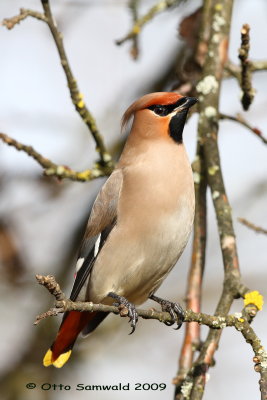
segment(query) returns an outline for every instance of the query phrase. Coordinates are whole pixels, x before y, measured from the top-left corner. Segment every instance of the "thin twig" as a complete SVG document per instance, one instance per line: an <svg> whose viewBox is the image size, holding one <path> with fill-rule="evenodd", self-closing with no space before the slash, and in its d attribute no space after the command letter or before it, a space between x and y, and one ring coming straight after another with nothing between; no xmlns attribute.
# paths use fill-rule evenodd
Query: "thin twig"
<svg viewBox="0 0 267 400"><path fill-rule="evenodd" d="M224 76L225 78L232 77L236 78L240 85L241 83L241 67L233 62L228 60L225 65ZM263 72L267 71L267 60L263 60L261 61L250 61L250 66L251 72Z"/></svg>
<svg viewBox="0 0 267 400"><path fill-rule="evenodd" d="M249 122L245 120L243 116L240 114L238 114L235 116L228 115L220 113L219 117L221 118L219 119L227 119L238 123L242 125L248 129L254 134L265 144L267 144L267 140L263 135L262 131L261 130L257 128L252 126Z"/></svg>
<svg viewBox="0 0 267 400"><path fill-rule="evenodd" d="M138 8L140 0L129 0L129 7L131 11L133 21L133 25L135 25L137 23L138 19ZM139 54L139 39L138 35L135 35L132 39L132 47L131 45L130 53L134 60L135 60L138 58Z"/></svg>
<svg viewBox="0 0 267 400"><path fill-rule="evenodd" d="M6 28L10 30L14 28L15 25L20 23L22 21L29 16L39 20L41 20L47 23L48 23L48 21L45 15L39 12L33 10L21 8L20 10L20 14L15 16L11 18L6 18L2 21L2 25L5 26L6 26Z"/></svg>
<svg viewBox="0 0 267 400"><path fill-rule="evenodd" d="M239 50L239 58L241 62L241 88L243 92L241 101L243 106L244 110L248 110L253 100L255 95L255 91L252 87L252 83L251 64L249 60L250 38L249 34L250 28L249 24L244 24L241 30L241 47Z"/></svg>
<svg viewBox="0 0 267 400"><path fill-rule="evenodd" d="M104 166L100 164L96 163L93 168L78 172L73 170L66 166L56 164L48 159L44 157L39 153L31 146L26 145L19 142L14 139L3 133L0 133L0 139L5 143L15 148L20 151L24 152L37 161L44 169L43 173L47 176L54 176L60 179L69 179L75 181L82 181L80 182L89 181L101 177L109 175L112 172L113 168L109 166Z"/></svg>
<svg viewBox="0 0 267 400"><path fill-rule="evenodd" d="M267 234L267 229L265 229L261 227L255 225L247 220L243 218L238 218L238 221L242 223L244 225L258 233L260 233Z"/></svg>
<svg viewBox="0 0 267 400"><path fill-rule="evenodd" d="M154 18L154 16L160 13L173 6L177 5L182 1L180 0L162 0L157 3L157 4L150 8L150 10L143 16L137 20L135 22L132 28L122 39L116 40L116 45L120 45L124 43L129 40L131 40L137 36L139 35L143 26Z"/></svg>
<svg viewBox="0 0 267 400"><path fill-rule="evenodd" d="M78 87L77 82L73 75L65 50L63 42L63 37L60 31L58 30L55 19L50 8L49 0L41 0L44 12L44 14L30 10L21 9L20 15L9 18L4 20L3 23L8 29L12 29L17 24L28 16L44 21L48 26L55 42L63 69L67 80L71 98L76 110L90 131L96 143L96 149L100 156L100 163L105 167L113 167L113 161L106 149L95 120L93 116L87 107L83 99L83 96Z"/></svg>

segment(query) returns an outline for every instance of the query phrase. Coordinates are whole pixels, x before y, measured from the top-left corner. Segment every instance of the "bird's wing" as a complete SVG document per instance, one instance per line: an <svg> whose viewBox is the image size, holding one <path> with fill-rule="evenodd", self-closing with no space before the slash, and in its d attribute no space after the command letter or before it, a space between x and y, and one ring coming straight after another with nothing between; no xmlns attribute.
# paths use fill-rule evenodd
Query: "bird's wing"
<svg viewBox="0 0 267 400"><path fill-rule="evenodd" d="M72 301L76 300L79 294L79 297L84 297L84 293L80 293L84 286L84 290L86 290L85 283L94 264L96 258L99 252L116 223L118 201L122 185L122 171L116 168L101 189L93 205L80 250L76 267L76 277L70 297Z"/></svg>

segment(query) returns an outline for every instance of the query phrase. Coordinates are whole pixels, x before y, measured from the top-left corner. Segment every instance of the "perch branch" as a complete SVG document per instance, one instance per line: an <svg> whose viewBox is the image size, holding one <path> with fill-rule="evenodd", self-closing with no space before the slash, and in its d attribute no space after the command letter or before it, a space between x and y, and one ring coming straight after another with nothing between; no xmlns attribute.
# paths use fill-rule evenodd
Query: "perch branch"
<svg viewBox="0 0 267 400"><path fill-rule="evenodd" d="M245 312L233 315L221 316L213 316L202 313L197 313L190 310L185 310L185 322L195 322L209 327L213 330L219 331L226 327L234 327L241 332L245 340L251 345L255 355L254 360L256 364L256 371L261 372L262 376L261 380L265 379L265 384L266 386L267 366L267 355L262 345L260 340L245 318ZM52 309L36 317L35 325L41 320L49 316L53 316L68 311L95 312L93 311L104 312L111 312L117 314L119 314L124 317L129 313L125 306L121 307L110 306L102 304L94 304L91 302L73 302L67 299L55 279L52 275L44 276L40 275L36 275L36 278L39 284L43 285L56 299L55 308ZM152 309L146 310L142 310L138 309L137 311L139 316L145 319L156 319L162 322L171 321L171 315L166 312L159 312ZM250 304L246 307L256 308L255 304Z"/></svg>
<svg viewBox="0 0 267 400"><path fill-rule="evenodd" d="M265 229L261 227L255 225L247 220L243 218L238 218L239 223L240 222L249 228L253 230L258 233L260 233L267 234L267 229Z"/></svg>
<svg viewBox="0 0 267 400"><path fill-rule="evenodd" d="M223 120L223 119L227 119L238 123L242 125L248 129L254 134L258 137L259 137L261 141L265 144L267 144L267 140L263 135L262 131L259 129L255 127L251 126L251 124L247 121L244 118L241 114L238 114L235 116L228 115L220 113L219 117Z"/></svg>
<svg viewBox="0 0 267 400"><path fill-rule="evenodd" d="M61 33L58 29L50 7L49 0L41 0L44 12L43 14L30 10L20 9L20 15L9 18L4 20L3 23L8 29L12 29L17 24L28 16L44 21L48 26L53 37L67 81L70 93L71 99L78 113L90 131L96 143L96 149L100 156L100 163L105 167L112 167L113 165L112 159L110 155L107 151L93 116L87 107L79 90L76 79L74 77L66 54L63 42L63 37Z"/></svg>
<svg viewBox="0 0 267 400"><path fill-rule="evenodd" d="M68 311L92 312L96 311L105 312L111 312L117 314L121 313L120 307L101 304L94 304L91 302L82 302L80 301L74 302L66 298L55 278L53 275L36 275L36 279L38 283L46 288L56 299L55 308L50 310L58 310L56 314ZM245 316L244 312L233 315L221 316L212 316L204 313L194 312L191 310L185 310L185 322L196 322L200 324L206 325L213 329L218 329L220 330L227 326L235 326L240 327L245 321ZM167 312L160 312L153 309L145 310L138 309L138 315L145 319L156 319L162 322L170 322L172 319L171 315ZM250 304L245 307L250 307L258 309L255 304ZM35 324L38 324L40 319L38 315ZM126 316L125 309L125 305L123 311L122 316ZM46 312L47 316L50 316L50 313Z"/></svg>
<svg viewBox="0 0 267 400"><path fill-rule="evenodd" d="M39 153L31 146L26 145L19 142L14 139L3 133L0 133L0 139L5 143L15 148L19 151L23 151L31 157L35 159L44 169L44 175L49 176L54 176L60 179L64 179L64 178L76 181L89 181L99 177L107 176L111 173L113 168L109 166L104 166L97 162L92 169L78 172L73 170L66 166L56 164L44 157Z"/></svg>
<svg viewBox="0 0 267 400"><path fill-rule="evenodd" d="M124 43L129 40L131 40L138 36L143 26L154 18L154 16L164 11L169 8L178 4L182 1L180 0L162 0L152 7L149 10L145 15L135 21L133 26L132 28L122 39L116 40L116 45L120 45Z"/></svg>
<svg viewBox="0 0 267 400"><path fill-rule="evenodd" d="M241 102L243 106L244 110L248 110L254 98L255 91L252 87L252 83L251 82L252 78L251 69L251 64L249 60L250 38L249 32L251 27L247 24L244 24L241 30L241 47L239 50L239 58L241 62L241 88L243 92Z"/></svg>

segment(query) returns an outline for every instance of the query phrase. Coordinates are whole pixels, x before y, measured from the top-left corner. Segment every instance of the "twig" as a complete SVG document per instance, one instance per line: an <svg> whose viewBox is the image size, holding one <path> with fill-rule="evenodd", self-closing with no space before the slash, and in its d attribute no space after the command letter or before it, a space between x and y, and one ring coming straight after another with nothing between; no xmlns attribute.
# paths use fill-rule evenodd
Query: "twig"
<svg viewBox="0 0 267 400"><path fill-rule="evenodd" d="M54 176L60 179L68 179L76 181L89 181L101 177L109 175L112 171L113 168L109 166L104 166L98 163L95 163L94 168L78 172L73 170L66 166L56 164L44 157L39 153L31 146L26 145L19 142L5 134L0 132L0 139L7 144L15 148L20 151L24 152L37 161L44 169L43 173L47 176Z"/></svg>
<svg viewBox="0 0 267 400"><path fill-rule="evenodd" d="M134 26L137 23L138 19L138 7L140 0L129 0L129 7L131 11L132 15L133 23ZM138 35L135 35L132 39L132 46L130 50L130 53L134 60L135 60L138 58L139 54L139 40Z"/></svg>
<svg viewBox="0 0 267 400"><path fill-rule="evenodd" d="M41 0L44 12L44 14L30 10L20 9L20 15L4 20L3 23L8 29L12 29L17 24L24 19L29 16L46 22L54 39L59 55L60 59L68 84L72 101L78 113L90 131L96 143L96 149L100 156L100 163L105 167L112 167L113 165L112 158L106 149L95 120L91 113L85 104L83 97L79 90L76 80L73 75L64 47L62 34L58 29L50 7L49 0Z"/></svg>
<svg viewBox="0 0 267 400"><path fill-rule="evenodd" d="M143 26L154 18L154 16L164 11L169 8L178 4L182 1L180 0L161 0L155 5L143 16L137 20L135 22L131 30L122 39L116 40L116 45L120 45L124 43L129 40L131 40L139 35Z"/></svg>
<svg viewBox="0 0 267 400"><path fill-rule="evenodd" d="M225 65L224 76L225 78L232 77L236 78L240 86L241 84L241 66L237 65L231 61L228 60ZM261 61L250 61L250 66L251 72L263 72L267 70L267 60L263 60Z"/></svg>
<svg viewBox="0 0 267 400"><path fill-rule="evenodd" d="M47 23L48 23L48 21L45 15L39 12L33 10L21 8L20 10L20 14L11 18L5 18L2 23L3 26L6 26L7 29L12 30L15 25L20 23L22 21L29 16L30 16L39 20L41 20Z"/></svg>
<svg viewBox="0 0 267 400"><path fill-rule="evenodd" d="M251 64L248 58L249 57L250 41L249 30L250 32L250 27L248 24L244 24L241 30L241 47L239 50L239 58L241 62L241 88L243 92L241 101L243 106L244 110L248 110L254 98L255 91L252 87L252 83L251 82L252 78L251 71Z"/></svg>
<svg viewBox="0 0 267 400"><path fill-rule="evenodd" d="M228 115L220 113L219 115L220 119L226 119L231 120L235 122L239 123L248 129L258 137L261 139L264 144L267 144L267 140L263 135L262 131L259 129L250 125L250 123L244 119L244 117L240 114L238 114L235 116Z"/></svg>
<svg viewBox="0 0 267 400"><path fill-rule="evenodd" d="M267 234L267 229L265 229L261 227L255 225L247 220L243 218L238 218L239 223L240 222L249 228L253 230L258 233L260 233Z"/></svg>

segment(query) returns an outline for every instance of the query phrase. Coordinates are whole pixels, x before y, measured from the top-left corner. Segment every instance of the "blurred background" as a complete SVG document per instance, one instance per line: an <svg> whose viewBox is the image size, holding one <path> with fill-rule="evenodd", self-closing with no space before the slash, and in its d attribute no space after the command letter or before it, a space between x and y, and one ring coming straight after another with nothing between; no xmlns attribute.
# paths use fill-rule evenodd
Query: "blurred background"
<svg viewBox="0 0 267 400"><path fill-rule="evenodd" d="M90 398L98 400L128 399L171 399L173 395L172 379L176 374L184 327L178 331L152 320L140 320L135 335L128 335L130 329L126 319L110 315L88 339L78 340L72 357L63 369L47 368L42 367L42 358L53 339L60 322L60 317L43 320L37 327L33 326L35 316L53 306L53 297L35 282L35 274L54 274L66 294L72 285L76 253L92 202L104 178L86 184L43 177L40 166L25 154L0 143L0 234L1 302L0 381L2 398L6 400L43 399L67 400L77 396L79 400ZM157 90L171 90L176 83L175 67L187 48L178 32L179 23L200 6L202 1L188 1L159 15L143 29L140 39L140 55L136 62L130 57L130 42L118 47L115 42L127 33L133 23L126 0L51 0L52 10L62 33L70 64L86 103L95 117L108 148L115 154L124 138L120 133L120 117L130 103L142 94ZM28 18L10 31L2 26L0 30L0 131L34 148L57 164L67 165L76 170L89 169L96 158L93 140L73 107L55 46L47 27L43 22ZM243 217L263 227L267 228L267 165L266 146L252 133L235 123L224 121L220 124L219 142L224 179L232 208L243 281L249 287L267 296L267 237L253 232L239 223L236 218ZM259 375L254 372L251 348L233 328L226 328L223 333L219 349L215 354L216 366L210 369L210 377L204 396L205 400L232 398L247 400L259 396L258 385ZM267 59L265 40L267 36L267 3L263 0L235 0L230 45L230 59L237 63L241 25L247 22L251 28L251 59ZM223 268L213 207L209 197L208 245L204 283L203 312L213 313L222 289ZM191 242L178 264L158 291L159 296L184 303L187 274L190 264ZM259 72L253 75L253 84L257 91L255 100L245 117L267 135L267 72ZM223 82L220 111L227 114L243 113L240 103L240 90L234 78ZM16 15L21 7L42 11L38 0L0 1L0 20ZM77 384L92 385L115 384L131 384L130 392L104 392L74 391ZM197 114L193 114L186 126L184 140L192 162L196 147ZM266 305L253 322L255 331L267 346ZM134 391L134 383L166 383L165 391ZM72 390L41 390L40 385L45 383L71 385ZM145 0L140 3L140 16L157 1ZM231 311L241 311L243 301L237 300ZM26 383L36 383L37 389L26 389ZM207 329L202 327L202 339L206 337ZM148 302L144 307L150 307L154 303Z"/></svg>

